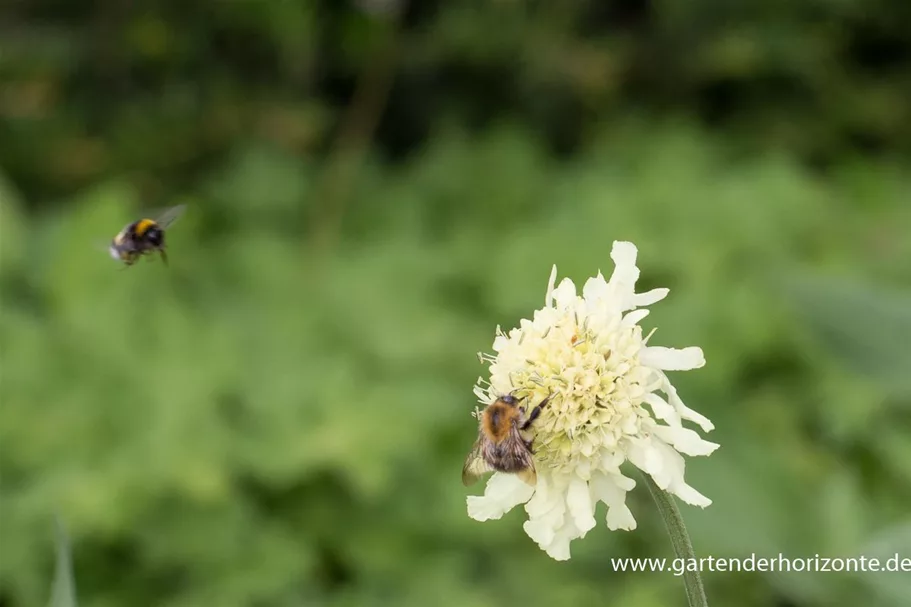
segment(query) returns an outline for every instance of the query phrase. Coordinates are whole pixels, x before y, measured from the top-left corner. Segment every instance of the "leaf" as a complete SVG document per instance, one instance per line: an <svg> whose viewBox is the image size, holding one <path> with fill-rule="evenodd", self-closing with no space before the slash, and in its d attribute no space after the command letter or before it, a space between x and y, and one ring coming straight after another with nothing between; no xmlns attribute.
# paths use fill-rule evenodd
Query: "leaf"
<svg viewBox="0 0 911 607"><path fill-rule="evenodd" d="M70 543L63 524L59 517L55 517L56 529L56 562L54 579L49 607L77 607L76 590L72 567Z"/></svg>
<svg viewBox="0 0 911 607"><path fill-rule="evenodd" d="M890 291L880 287L810 275L801 275L789 279L786 291L799 308L803 320L822 345L845 365L858 372L884 383L890 391L901 393L911 392L911 347L911 293L904 291Z"/></svg>

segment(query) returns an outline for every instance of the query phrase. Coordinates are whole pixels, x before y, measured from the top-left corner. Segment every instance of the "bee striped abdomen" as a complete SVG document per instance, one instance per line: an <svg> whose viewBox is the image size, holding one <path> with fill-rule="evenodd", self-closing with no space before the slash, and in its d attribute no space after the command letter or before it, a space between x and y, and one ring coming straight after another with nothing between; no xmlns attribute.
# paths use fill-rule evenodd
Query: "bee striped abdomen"
<svg viewBox="0 0 911 607"><path fill-rule="evenodd" d="M532 465L532 456L523 441L515 435L512 435L500 443L487 442L484 446L484 458L496 470L507 473L515 473L523 470Z"/></svg>

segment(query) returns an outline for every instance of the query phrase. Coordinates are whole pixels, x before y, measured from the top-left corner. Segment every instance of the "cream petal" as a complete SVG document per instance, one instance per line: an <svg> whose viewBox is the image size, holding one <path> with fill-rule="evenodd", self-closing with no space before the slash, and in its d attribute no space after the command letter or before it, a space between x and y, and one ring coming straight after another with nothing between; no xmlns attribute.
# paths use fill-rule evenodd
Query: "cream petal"
<svg viewBox="0 0 911 607"><path fill-rule="evenodd" d="M662 474L663 464L661 452L656 449L652 443L651 437L647 438L635 439L629 439L629 447L627 451L627 456L632 463L641 470L655 477L656 482L658 482L657 476ZM662 488L667 486L665 482Z"/></svg>
<svg viewBox="0 0 911 607"><path fill-rule="evenodd" d="M642 349L639 355L639 360L642 365L662 370L688 370L700 368L706 363L701 348L691 347L680 349L657 346L650 346Z"/></svg>
<svg viewBox="0 0 911 607"><path fill-rule="evenodd" d="M588 279L583 287L582 296L587 302L596 303L606 299L609 295L609 290L608 285L600 271L596 276Z"/></svg>
<svg viewBox="0 0 911 607"><path fill-rule="evenodd" d="M638 279L639 271L636 265L638 250L636 246L632 243L627 241L614 241L610 255L615 265L615 271L611 278L612 282L616 276L618 271L627 278L634 276L633 282Z"/></svg>
<svg viewBox="0 0 911 607"><path fill-rule="evenodd" d="M500 518L507 512L519 504L528 502L535 492L535 488L528 485L515 475L496 473L489 479L483 496L467 496L468 515L474 520L483 521Z"/></svg>
<svg viewBox="0 0 911 607"><path fill-rule="evenodd" d="M614 531L621 530L631 531L637 529L637 522L631 511L625 504L608 508L606 516L606 522L608 529Z"/></svg>
<svg viewBox="0 0 911 607"><path fill-rule="evenodd" d="M571 522L560 526L559 528L548 528L544 534L540 533L541 529L537 521L530 520L523 524L523 528L528 536L537 543L539 547L543 550L552 558L559 561L569 560L570 556L570 541L579 537L577 531Z"/></svg>
<svg viewBox="0 0 911 607"><path fill-rule="evenodd" d="M563 314L555 308L550 307L538 310L533 314L532 327L535 332L541 332L554 325L559 321ZM553 300L553 293L551 293L551 300Z"/></svg>
<svg viewBox="0 0 911 607"><path fill-rule="evenodd" d="M628 312L623 318L621 325L622 328L630 328L638 324L651 312L645 309Z"/></svg>
<svg viewBox="0 0 911 607"><path fill-rule="evenodd" d="M512 344L507 336L500 335L495 337L492 348L496 352L500 352L504 350Z"/></svg>
<svg viewBox="0 0 911 607"><path fill-rule="evenodd" d="M656 417L664 421L673 426L681 426L681 419L677 410L658 395L654 393L649 393L644 396L644 401L650 405Z"/></svg>
<svg viewBox="0 0 911 607"><path fill-rule="evenodd" d="M628 492L636 487L636 481L631 478L627 477L618 471L607 473L615 485L623 491Z"/></svg>
<svg viewBox="0 0 911 607"><path fill-rule="evenodd" d="M627 491L631 490L636 484L633 480L618 474L617 475L600 473L592 477L591 490L596 498L607 505L607 515L606 520L609 530L615 530L619 529L630 530L635 529L637 525L636 521L625 502Z"/></svg>
<svg viewBox="0 0 911 607"><path fill-rule="evenodd" d="M668 402L679 412L682 419L692 421L700 426L704 432L709 432L714 429L714 425L709 419L686 406L679 397L677 390L670 382L667 377L661 374L663 382L662 389L668 396Z"/></svg>
<svg viewBox="0 0 911 607"><path fill-rule="evenodd" d="M555 493L536 493L535 497L526 504L525 508L529 518L523 525L527 535L542 547L549 545L554 539L557 529L564 525L566 504L563 495Z"/></svg>
<svg viewBox="0 0 911 607"><path fill-rule="evenodd" d="M580 443L579 452L587 458L590 458L595 452L598 446L586 437L585 439L580 439ZM583 476L580 472L580 476Z"/></svg>
<svg viewBox="0 0 911 607"><path fill-rule="evenodd" d="M633 415L627 415L623 421L620 426L625 434L629 435L633 435L637 432L638 424L638 418Z"/></svg>
<svg viewBox="0 0 911 607"><path fill-rule="evenodd" d="M565 561L570 560L571 556L570 545L570 540L562 537L560 541L556 541L544 549L547 555L557 561Z"/></svg>
<svg viewBox="0 0 911 607"><path fill-rule="evenodd" d="M685 483L681 483L679 486L675 487L674 494L678 496L681 500L688 504L704 508L712 504L712 500L703 495L693 488Z"/></svg>
<svg viewBox="0 0 911 607"><path fill-rule="evenodd" d="M611 257L615 264L614 270L608 283L611 288L613 294L617 299L618 303L624 303L633 296L635 284L639 277L640 272L636 265L637 251L636 246L629 242L615 241L612 248Z"/></svg>
<svg viewBox="0 0 911 607"><path fill-rule="evenodd" d="M667 491L675 480L677 460L673 457L679 458L682 462L682 457L653 434L630 441L635 445L635 449L630 449L628 453L630 461L643 471L650 475L658 486ZM668 449L673 453L669 454L663 447Z"/></svg>
<svg viewBox="0 0 911 607"><path fill-rule="evenodd" d="M535 493L532 497L525 505L525 509L530 518L539 518L547 516L553 513L562 518L565 509L565 502L563 498L563 491L559 488L554 487L554 483L547 475L539 473Z"/></svg>
<svg viewBox="0 0 911 607"><path fill-rule="evenodd" d="M523 525L523 529L530 538L543 548L551 544L556 534L556 527L562 523L562 518L558 521L550 520L546 518L529 518Z"/></svg>
<svg viewBox="0 0 911 607"><path fill-rule="evenodd" d="M545 308L552 307L553 301L553 293L556 282L557 270L557 266L554 264L552 267L551 273L549 277L547 289L545 299Z"/></svg>
<svg viewBox="0 0 911 607"><path fill-rule="evenodd" d="M512 382L508 373L500 375L492 375L491 380L491 389L488 391L496 396L487 401L489 403L500 395L507 394L512 388Z"/></svg>
<svg viewBox="0 0 911 607"><path fill-rule="evenodd" d="M572 540L581 537L572 525L566 525L556 533L552 542L545 548L545 552L555 560L560 561L565 561L571 558L570 544Z"/></svg>
<svg viewBox="0 0 911 607"><path fill-rule="evenodd" d="M573 479L569 486L566 498L568 509L575 525L582 537L597 524L594 518L594 504L588 482L580 479Z"/></svg>
<svg viewBox="0 0 911 607"><path fill-rule="evenodd" d="M553 292L553 297L555 302L556 308L563 309L572 307L576 301L576 289L572 280L568 278L564 278Z"/></svg>
<svg viewBox="0 0 911 607"><path fill-rule="evenodd" d="M579 462L575 470L576 476L585 482L590 478L591 462L590 458ZM590 453L585 456L589 457L594 454L595 450L593 444L589 449ZM586 441L588 445L591 445L590 439Z"/></svg>
<svg viewBox="0 0 911 607"><path fill-rule="evenodd" d="M626 458L621 450L617 449L613 449L602 454L600 463L603 469L608 470L618 470L620 466ZM615 444L615 441L610 444Z"/></svg>
<svg viewBox="0 0 911 607"><path fill-rule="evenodd" d="M637 308L651 305L664 299L669 293L669 289L665 288L658 288L639 294L634 294L631 298L630 303L632 307Z"/></svg>
<svg viewBox="0 0 911 607"><path fill-rule="evenodd" d="M654 447L661 453L665 464L664 468L669 482L664 486L653 476L657 484L667 491L676 495L686 503L697 506L705 507L711 504L711 500L706 497L685 483L684 477L685 467L685 462L682 456L674 449L657 438L653 438Z"/></svg>
<svg viewBox="0 0 911 607"><path fill-rule="evenodd" d="M656 426L652 431L665 442L671 445L679 452L692 456L707 456L716 450L721 445L703 440L695 431L686 428L676 427Z"/></svg>
<svg viewBox="0 0 911 607"><path fill-rule="evenodd" d="M581 537L594 525L593 516L593 506L587 484L580 480L569 477L550 477L543 473L539 478L539 490L525 507L530 519L524 523L523 528L528 536L537 543L539 547L555 560L566 560L570 558L570 542ZM582 530L577 524L577 520L589 528ZM583 502L588 494L588 506ZM539 491L541 487L545 488L544 492Z"/></svg>

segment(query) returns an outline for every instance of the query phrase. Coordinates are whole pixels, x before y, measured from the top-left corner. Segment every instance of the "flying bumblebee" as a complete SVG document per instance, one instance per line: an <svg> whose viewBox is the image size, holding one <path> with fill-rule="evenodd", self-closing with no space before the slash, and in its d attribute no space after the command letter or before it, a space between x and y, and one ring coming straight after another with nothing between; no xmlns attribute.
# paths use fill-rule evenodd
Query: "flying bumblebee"
<svg viewBox="0 0 911 607"><path fill-rule="evenodd" d="M517 398L511 394L502 396L486 407L479 417L479 436L465 462L462 472L462 480L465 487L473 484L484 474L495 471L516 474L527 484L534 486L537 478L533 457L532 441L522 435L538 417L550 399L550 395L528 413Z"/></svg>
<svg viewBox="0 0 911 607"><path fill-rule="evenodd" d="M123 262L127 266L132 266L141 256L158 251L163 261L167 266L167 256L165 248L165 230L175 222L185 210L186 205L178 205L164 210L151 218L142 218L127 225L114 237L108 249L109 253L113 259Z"/></svg>

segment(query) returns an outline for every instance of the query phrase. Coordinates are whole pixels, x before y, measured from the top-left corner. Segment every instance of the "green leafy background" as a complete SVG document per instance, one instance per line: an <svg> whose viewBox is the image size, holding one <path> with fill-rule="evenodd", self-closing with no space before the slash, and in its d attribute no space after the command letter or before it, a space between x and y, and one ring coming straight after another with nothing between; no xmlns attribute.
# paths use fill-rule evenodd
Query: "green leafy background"
<svg viewBox="0 0 911 607"><path fill-rule="evenodd" d="M668 574L612 571L611 557L672 557L669 541L644 486L627 498L640 524L635 532L609 532L603 524L572 546L572 561L553 562L521 531L522 510L483 524L468 519L459 470L474 435L472 383L484 372L475 352L490 350L495 326L511 327L541 304L551 263L579 283L600 269L609 273L611 241L632 240L640 247L641 288L671 287L644 324L658 329L655 344L703 347L708 366L672 377L686 402L715 421L716 454L688 461L687 480L715 502L706 511L682 506L697 554L704 556L911 556L911 142L909 4L897 0L788 3L655 2L414 2L397 16L392 2L121 2L73 3L38 0L9 5L0 37L0 168L0 606L48 604L56 559L52 522L58 513L68 532L79 604L86 606L461 606L594 604L639 607L685 605L681 578ZM704 573L709 604L755 607L900 606L911 604L911 573L732 573ZM190 209L169 234L171 266L147 263L123 271L103 253L105 241L142 210L182 203Z"/></svg>

